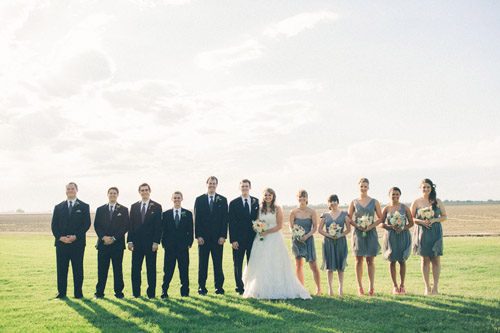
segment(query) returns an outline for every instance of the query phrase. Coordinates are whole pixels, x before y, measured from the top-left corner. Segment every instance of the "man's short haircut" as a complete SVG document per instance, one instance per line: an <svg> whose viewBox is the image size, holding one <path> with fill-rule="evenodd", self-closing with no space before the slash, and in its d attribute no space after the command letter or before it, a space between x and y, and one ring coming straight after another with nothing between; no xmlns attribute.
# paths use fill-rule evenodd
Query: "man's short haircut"
<svg viewBox="0 0 500 333"><path fill-rule="evenodd" d="M210 180L215 180L216 184L218 184L218 180L215 176L212 176L208 177L208 178L206 182L208 184Z"/></svg>
<svg viewBox="0 0 500 333"><path fill-rule="evenodd" d="M141 187L148 187L149 191L151 191L151 189L149 185L150 184L144 183L143 183L139 186L138 190L140 191Z"/></svg>
<svg viewBox="0 0 500 333"><path fill-rule="evenodd" d="M119 193L119 191L117 187L110 187L107 192L108 194L111 190L115 190L117 193L118 195Z"/></svg>
<svg viewBox="0 0 500 333"><path fill-rule="evenodd" d="M182 192L178 191L174 191L176 192L173 192L172 196L176 194L180 195L182 199L183 197L183 196Z"/></svg>
<svg viewBox="0 0 500 333"><path fill-rule="evenodd" d="M74 185L75 189L78 190L78 187L76 183L75 182L71 182L67 184L66 187L70 185Z"/></svg>
<svg viewBox="0 0 500 333"><path fill-rule="evenodd" d="M251 188L251 181L247 179L243 179L240 181L240 185L244 183L248 183Z"/></svg>

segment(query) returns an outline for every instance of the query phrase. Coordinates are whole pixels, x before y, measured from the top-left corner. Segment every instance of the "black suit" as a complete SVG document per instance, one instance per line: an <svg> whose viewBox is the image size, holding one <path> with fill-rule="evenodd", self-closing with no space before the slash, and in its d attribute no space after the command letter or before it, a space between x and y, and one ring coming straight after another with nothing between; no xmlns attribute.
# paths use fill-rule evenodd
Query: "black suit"
<svg viewBox="0 0 500 333"><path fill-rule="evenodd" d="M110 215L109 204L97 208L94 222L94 226L98 239L96 247L98 251L98 282L96 286L95 297L103 297L109 270L110 260L113 265L114 289L116 297L123 297L123 289L124 287L122 265L123 257L123 252L125 248L125 234L129 228L129 215L128 208L116 203L111 217ZM105 236L114 237L115 241L109 245L105 245L102 239Z"/></svg>
<svg viewBox="0 0 500 333"><path fill-rule="evenodd" d="M148 285L147 294L149 298L155 297L156 285L156 265L157 251L152 252L152 247L153 243L160 244L161 234L161 219L162 209L161 205L154 201L150 200L147 209L144 221L142 223L141 211L142 201L133 204L130 210L130 228L128 233L127 242L132 242L134 247L132 254L132 287L134 297L140 297L141 281L141 276L142 264L145 256L146 260L147 275Z"/></svg>
<svg viewBox="0 0 500 333"><path fill-rule="evenodd" d="M199 245L199 273L198 275L199 293L207 293L206 284L208 265L208 259L211 252L214 271L214 278L216 292L223 292L224 275L222 267L223 251L223 245L218 244L218 238L227 238L228 212L228 206L226 198L218 194L214 194L213 210L210 209L208 194L204 194L196 198L194 209L195 219L195 238L203 237L204 241L204 245Z"/></svg>
<svg viewBox="0 0 500 333"><path fill-rule="evenodd" d="M247 264L250 257L254 238L256 234L253 228L252 222L258 218L259 214L259 202L257 198L253 197L248 197L248 208L245 209L242 197L235 198L237 199L232 200L229 206L229 225L230 243L237 242L239 245L238 250L233 249L233 262L236 285L236 290L239 294L244 292L244 287L242 279L243 261L246 252L247 260Z"/></svg>
<svg viewBox="0 0 500 333"><path fill-rule="evenodd" d="M57 282L59 297L66 297L67 285L67 279L69 264L70 260L72 266L74 286L74 296L78 298L83 297L82 293L83 275L83 261L86 242L86 233L89 228L91 223L89 209L89 205L77 199L70 213L68 206L68 201L64 201L54 207L51 225L52 232L55 238L57 265ZM73 243L67 244L60 241L60 236L75 235L76 239Z"/></svg>
<svg viewBox="0 0 500 333"><path fill-rule="evenodd" d="M163 213L162 222L162 244L165 250L164 261L164 273L162 289L163 295L167 295L168 289L175 270L176 260L178 264L181 285L180 292L182 296L189 296L189 277L188 273L189 259L189 249L193 242L193 216L191 212L182 208L180 209L179 224L177 228L174 217L174 210L170 209Z"/></svg>

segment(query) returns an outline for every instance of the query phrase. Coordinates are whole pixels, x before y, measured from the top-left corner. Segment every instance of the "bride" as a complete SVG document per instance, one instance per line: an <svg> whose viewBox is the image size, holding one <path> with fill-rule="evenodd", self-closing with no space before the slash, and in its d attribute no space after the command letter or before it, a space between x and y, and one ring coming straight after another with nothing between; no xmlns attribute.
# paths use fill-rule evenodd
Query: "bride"
<svg viewBox="0 0 500 333"><path fill-rule="evenodd" d="M266 299L289 299L294 298L311 299L309 292L304 288L295 275L290 257L283 237L280 231L283 224L283 213L281 207L275 204L276 198L275 191L267 187L264 191L264 196L260 213L260 220L265 221L268 225L268 229L256 236L253 243L251 255L243 274L243 280L245 288L243 297L247 298Z"/></svg>

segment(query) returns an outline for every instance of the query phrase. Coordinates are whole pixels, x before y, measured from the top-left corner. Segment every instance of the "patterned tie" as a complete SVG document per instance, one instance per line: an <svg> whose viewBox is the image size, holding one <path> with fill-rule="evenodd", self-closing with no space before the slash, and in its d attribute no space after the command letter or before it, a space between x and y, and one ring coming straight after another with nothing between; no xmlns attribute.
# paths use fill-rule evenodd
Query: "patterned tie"
<svg viewBox="0 0 500 333"><path fill-rule="evenodd" d="M144 203L142 204L141 215L142 223L144 223L146 212L146 207L145 209L146 203Z"/></svg>
<svg viewBox="0 0 500 333"><path fill-rule="evenodd" d="M250 212L249 211L248 199L246 199L248 198L244 199L244 207L247 214L249 215Z"/></svg>
<svg viewBox="0 0 500 333"><path fill-rule="evenodd" d="M71 217L73 206L73 202L71 201L69 201L69 214Z"/></svg>
<svg viewBox="0 0 500 333"><path fill-rule="evenodd" d="M213 196L210 196L209 207L210 205L210 213L214 212L213 211Z"/></svg>
<svg viewBox="0 0 500 333"><path fill-rule="evenodd" d="M178 215L178 210L176 210L175 213L175 223L177 229L178 227L180 222L179 213Z"/></svg>
<svg viewBox="0 0 500 333"><path fill-rule="evenodd" d="M113 207L111 204L109 207L109 213L110 221L112 219L113 211Z"/></svg>

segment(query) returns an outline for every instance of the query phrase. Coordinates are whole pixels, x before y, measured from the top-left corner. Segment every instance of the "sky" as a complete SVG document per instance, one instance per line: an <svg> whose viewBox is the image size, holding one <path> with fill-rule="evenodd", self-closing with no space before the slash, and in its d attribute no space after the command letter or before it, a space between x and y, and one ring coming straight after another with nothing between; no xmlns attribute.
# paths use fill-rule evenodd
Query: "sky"
<svg viewBox="0 0 500 333"><path fill-rule="evenodd" d="M403 191L401 201L411 202L420 196L420 180L427 177L436 183L438 197L443 200L484 200L500 198L500 1L371 1L211 0L49 1L11 0L0 2L0 178L3 185L0 211L48 212L65 198L65 184L75 181L79 187L78 197L94 209L107 202L106 192L111 185L120 188L119 202L127 206L139 200L138 185L146 181L152 188L151 198L169 209L171 193L177 189L184 193L183 207L192 208L196 196L206 192L205 180L212 174L219 178L218 192L230 199L239 196L238 183L243 177L252 180L252 195L261 197L264 187L274 188L279 204L295 205L297 189L307 189L310 204L325 203L329 194L336 193L344 204L359 196L357 181L364 176L370 180L369 195L386 204L390 187L397 186Z"/></svg>

